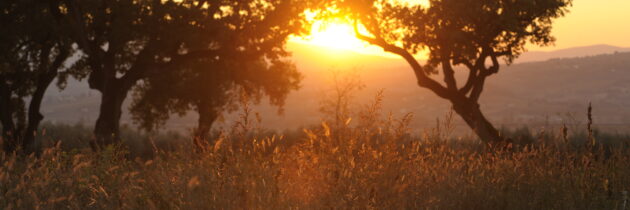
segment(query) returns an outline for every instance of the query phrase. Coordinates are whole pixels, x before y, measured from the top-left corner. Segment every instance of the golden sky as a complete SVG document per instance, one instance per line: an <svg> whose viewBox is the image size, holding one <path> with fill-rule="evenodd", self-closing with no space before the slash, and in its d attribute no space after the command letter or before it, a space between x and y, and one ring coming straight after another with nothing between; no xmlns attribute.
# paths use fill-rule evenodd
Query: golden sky
<svg viewBox="0 0 630 210"><path fill-rule="evenodd" d="M549 51L574 47L586 46L604 44L622 47L630 47L630 0L574 0L573 7L570 8L570 12L564 17L557 19L554 24L554 28L552 33L557 39L555 46L544 47L532 46L528 46L528 51ZM353 37L353 28L346 24L338 22L334 22L326 25L317 22L311 32L312 36L305 38L292 38L290 42L328 47L333 51L343 51L348 50L365 54L388 56L389 57L396 57L393 55L384 53L379 47L371 46ZM403 1L411 2L414 0L404 0ZM421 2L427 1L425 0L418 0ZM425 57L421 55L417 57Z"/></svg>
<svg viewBox="0 0 630 210"><path fill-rule="evenodd" d="M543 51L583 46L605 44L623 47L630 47L630 0L574 0L572 9L570 7L570 13L559 19L554 23L553 35L557 38L556 45L552 47L541 48L535 47L530 47L529 50L545 50Z"/></svg>

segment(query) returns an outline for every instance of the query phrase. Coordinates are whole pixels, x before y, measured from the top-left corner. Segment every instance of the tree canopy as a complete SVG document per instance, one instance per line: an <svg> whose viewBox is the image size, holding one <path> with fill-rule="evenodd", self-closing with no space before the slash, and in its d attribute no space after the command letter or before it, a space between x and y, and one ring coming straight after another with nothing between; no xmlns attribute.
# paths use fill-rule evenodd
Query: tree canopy
<svg viewBox="0 0 630 210"><path fill-rule="evenodd" d="M230 100L225 99L225 91L231 89L228 81L237 81L239 85L253 89L255 83L263 84L268 83L265 79L257 82L242 82L254 78L258 80L267 77L284 76L278 73L278 69L286 69L286 88L273 88L284 83L260 86L279 105L285 90L294 87L298 77L294 69L282 59L289 55L283 48L288 35L304 31L302 13L305 4L300 4L294 0L246 0L238 1L216 0L205 1L199 0L165 1L143 0L139 1L123 0L78 1L68 0L59 0L59 8L57 12L71 29L71 38L86 56L88 79L91 88L102 92L100 114L95 125L96 145L110 144L118 140L118 130L123 102L136 83L141 82L141 86L138 90L145 93L136 94L141 98L137 104L148 109L140 112L135 108L136 117L142 114L146 125L164 119L166 115L151 111L150 107L178 112L190 105L208 107L202 103L212 104ZM151 89L162 90L171 86L173 91L161 91L160 97L170 97L166 93L172 93L171 97L179 97L177 104L168 99L149 99ZM251 66L257 65L276 73L270 74L251 70ZM192 98L193 93L206 94L202 97ZM198 100L207 96L212 96L211 100L205 101ZM235 70L221 73L214 70L223 69ZM198 88L218 88L211 90L202 90ZM186 88L181 85L169 86L173 84L186 84ZM152 119L149 114L157 114Z"/></svg>
<svg viewBox="0 0 630 210"><path fill-rule="evenodd" d="M200 58L174 68L166 73L149 76L136 90L132 111L134 118L144 129L151 130L165 122L172 113L183 114L190 110L194 110L200 115L196 134L198 138L205 138L212 124L223 111L233 111L241 94L246 94L256 102L260 102L262 96L268 96L271 104L281 107L288 92L297 88L301 77L294 65L286 58L290 55L284 48L286 40L290 34L298 34L304 32L303 21L300 17L303 5L299 5L297 1L266 1L267 6L260 1L225 1L220 14L214 16L219 28L216 36L210 38L214 40L220 48L228 50L214 57Z"/></svg>

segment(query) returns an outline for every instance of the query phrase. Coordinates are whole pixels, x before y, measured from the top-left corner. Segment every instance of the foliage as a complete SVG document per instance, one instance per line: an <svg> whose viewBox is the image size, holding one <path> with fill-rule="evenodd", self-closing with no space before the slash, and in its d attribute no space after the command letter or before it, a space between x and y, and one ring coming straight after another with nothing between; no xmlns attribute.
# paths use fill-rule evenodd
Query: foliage
<svg viewBox="0 0 630 210"><path fill-rule="evenodd" d="M258 1L220 1L209 3L214 7L219 8L213 19L218 28L212 31L212 42L223 50L234 51L233 53L198 59L161 74L152 75L136 88L133 105L131 109L135 120L143 129L152 130L163 124L171 114L183 114L192 109L200 115L199 127L206 127L204 133L208 132L210 126L222 111L235 111L239 96L245 94L257 103L264 96L268 96L272 104L281 107L288 92L297 88L301 77L294 65L287 59L288 53L283 47L289 34L299 34L304 28L299 18L303 5L293 1L266 1L266 5Z"/></svg>
<svg viewBox="0 0 630 210"><path fill-rule="evenodd" d="M213 115L224 106L233 105L232 100L236 87L243 88L254 96L268 95L274 105L281 105L287 91L297 88L299 75L292 64L284 59L288 54L283 47L288 35L301 33L303 29L301 19L302 5L290 0L250 1L201 1L195 0L173 1L130 0L116 1L73 1L59 0L57 12L71 29L71 38L87 56L90 87L102 93L101 110L95 126L96 143L100 145L117 142L122 103L136 83L140 83L135 96L136 106L133 111L143 128L152 129L168 118L169 114L180 113L194 108L203 115L209 113ZM215 117L208 117L211 124Z"/></svg>
<svg viewBox="0 0 630 210"><path fill-rule="evenodd" d="M141 128L149 131L154 130L164 124L171 114L177 114L182 115L191 109L197 111L200 115L210 112L215 115L225 112L233 112L239 104L239 97L244 94L257 103L266 95L272 104L281 108L289 91L297 89L301 76L293 64L286 61L279 61L269 64L262 59L251 63L234 63L230 65L212 64L204 63L198 67L179 71L173 71L151 78L136 88L134 95L134 102L131 108L134 119Z"/></svg>

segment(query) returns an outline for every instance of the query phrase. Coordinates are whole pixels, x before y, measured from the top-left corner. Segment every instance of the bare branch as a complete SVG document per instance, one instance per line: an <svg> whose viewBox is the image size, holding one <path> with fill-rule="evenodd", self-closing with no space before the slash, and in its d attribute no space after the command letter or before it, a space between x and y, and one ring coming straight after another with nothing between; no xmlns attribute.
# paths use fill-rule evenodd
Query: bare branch
<svg viewBox="0 0 630 210"><path fill-rule="evenodd" d="M454 76L454 71L452 66L448 57L443 57L441 63L444 74L444 80L446 84L448 89L455 91L457 90L457 85Z"/></svg>
<svg viewBox="0 0 630 210"><path fill-rule="evenodd" d="M467 81L471 83L472 88L470 91L470 97L469 95L470 100L477 102L483 90L484 83L486 78L489 74L487 73L488 71L485 66L486 61L488 57L492 54L493 50L487 47L484 47L481 52L478 58L475 62L475 69L476 75L474 79L471 81Z"/></svg>
<svg viewBox="0 0 630 210"><path fill-rule="evenodd" d="M499 69L499 65L501 65L498 63L497 56L494 54L493 54L490 56L492 61L492 66L488 68L487 69L487 74L488 76L493 74L498 73Z"/></svg>
<svg viewBox="0 0 630 210"><path fill-rule="evenodd" d="M478 76L478 70L475 66L471 65L466 65L469 70L469 73L466 84L461 88L460 87L459 92L465 95L469 93L472 88L475 81Z"/></svg>
<svg viewBox="0 0 630 210"><path fill-rule="evenodd" d="M482 50L479 54L478 58L476 59L474 64L473 64L468 61L462 59L460 62L464 64L469 70L469 76L465 85L461 88L460 88L459 92L466 95L471 91L475 84L479 83L478 78L483 75L481 75L480 69L483 69L485 64L485 60L486 60L488 56L488 52L486 50L482 49Z"/></svg>
<svg viewBox="0 0 630 210"><path fill-rule="evenodd" d="M58 69L62 66L64 61L67 59L70 54L70 52L67 47L61 46L60 47L60 51L57 55L53 61L49 71L58 71Z"/></svg>
<svg viewBox="0 0 630 210"><path fill-rule="evenodd" d="M436 81L427 76L423 68L413 56L407 51L397 46L388 43L383 39L379 37L374 38L364 35L359 32L358 27L356 20L355 19L354 26L355 34L357 38L367 42L373 45L376 45L380 47L385 51L393 53L398 55L404 58L412 68L418 81L418 85L429 89L439 96L447 99L452 97L452 93L446 88Z"/></svg>
<svg viewBox="0 0 630 210"><path fill-rule="evenodd" d="M486 77L488 76L483 73L480 73L480 74L476 79L474 83L473 88L470 94L469 98L472 102L473 101L477 102L480 97L481 93L482 93Z"/></svg>

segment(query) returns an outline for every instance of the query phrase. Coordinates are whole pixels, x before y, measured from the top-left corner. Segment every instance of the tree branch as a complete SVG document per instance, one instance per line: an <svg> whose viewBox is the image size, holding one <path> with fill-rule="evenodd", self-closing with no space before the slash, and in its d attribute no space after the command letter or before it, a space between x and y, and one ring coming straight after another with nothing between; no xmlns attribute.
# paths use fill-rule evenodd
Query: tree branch
<svg viewBox="0 0 630 210"><path fill-rule="evenodd" d="M498 73L500 66L497 56L509 55L511 52L507 51L496 53L493 49L488 47L484 49L482 54L486 54L480 64L482 70L483 71L479 72L478 78L474 85L473 89L469 98L474 101L478 101L484 86L485 80L490 75ZM490 57L493 65L489 67L485 67L485 63L486 57Z"/></svg>
<svg viewBox="0 0 630 210"><path fill-rule="evenodd" d="M490 56L492 61L492 66L486 69L487 73L486 72L487 76L497 73L498 73L499 69L499 65L500 65L497 58L497 55L493 53L492 52Z"/></svg>
<svg viewBox="0 0 630 210"><path fill-rule="evenodd" d="M472 88L475 81L478 76L478 70L475 66L471 65L466 65L469 70L469 74L467 80L467 81L463 87L459 89L459 92L465 95L467 95L470 91Z"/></svg>
<svg viewBox="0 0 630 210"><path fill-rule="evenodd" d="M67 7L67 14L63 16L58 7L52 7L51 10L61 18L65 20L71 28L70 33L71 36L79 47L87 56L87 61L91 71L88 78L88 83L90 88L102 91L104 87L102 81L105 73L104 66L105 51L101 49L98 43L99 37L98 39L99 34L94 34L93 40L90 40L81 11L80 4L75 0L63 0L63 1Z"/></svg>
<svg viewBox="0 0 630 210"><path fill-rule="evenodd" d="M60 47L60 51L59 53L53 61L50 67L49 71L54 71L56 72L62 66L64 61L70 56L70 51L67 47L62 44L58 47Z"/></svg>
<svg viewBox="0 0 630 210"><path fill-rule="evenodd" d="M443 57L441 63L444 75L444 80L449 90L456 91L457 89L457 84L454 77L454 71L452 66L451 65L450 61L449 57Z"/></svg>
<svg viewBox="0 0 630 210"><path fill-rule="evenodd" d="M359 32L357 23L355 20L354 26L355 34L357 38L367 42L373 45L376 45L380 47L385 51L393 53L398 55L404 58L412 68L415 74L419 86L427 88L434 92L437 96L448 99L452 97L452 93L446 88L436 81L427 76L422 67L414 57L407 51L397 46L387 43L384 39L380 38L374 38L364 35Z"/></svg>
<svg viewBox="0 0 630 210"><path fill-rule="evenodd" d="M465 93L470 92L469 99L475 102L478 101L484 86L485 80L487 76L485 64L487 57L491 54L488 49L484 47L481 52L479 56L475 62L474 68L474 72L476 73L475 77L467 82L468 88Z"/></svg>
<svg viewBox="0 0 630 210"><path fill-rule="evenodd" d="M477 102L480 97L481 93L482 93L486 77L488 76L483 73L479 73L481 74L477 77L472 90L469 97L470 100L473 101Z"/></svg>
<svg viewBox="0 0 630 210"><path fill-rule="evenodd" d="M477 78L481 76L480 69L484 68L485 61L488 55L487 51L483 50L482 51L477 58L474 63L474 64L469 62L469 61L463 59L459 62L463 63L469 70L469 76L465 85L461 88L460 88L459 92L467 96L474 86L478 82Z"/></svg>

